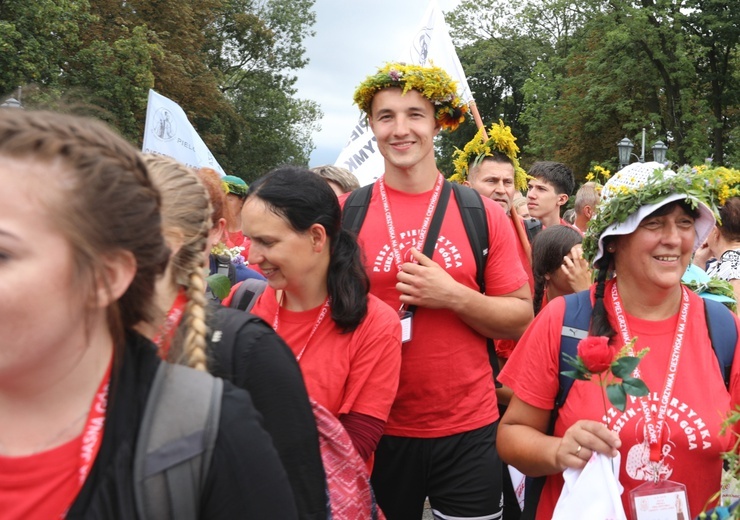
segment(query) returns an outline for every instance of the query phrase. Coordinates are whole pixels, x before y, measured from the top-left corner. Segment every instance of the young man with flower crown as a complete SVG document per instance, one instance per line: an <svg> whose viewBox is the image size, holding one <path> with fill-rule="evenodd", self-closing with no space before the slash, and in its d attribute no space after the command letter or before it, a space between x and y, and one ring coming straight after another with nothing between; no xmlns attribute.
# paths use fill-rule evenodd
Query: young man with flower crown
<svg viewBox="0 0 740 520"><path fill-rule="evenodd" d="M501 462L494 446L499 416L486 342L489 337L518 337L533 317L527 275L514 251L516 239L502 209L490 199L483 199L489 227L489 253L485 266L486 294L478 292L475 260L455 198L451 194L432 258L421 253L445 180L435 165L434 138L442 128L455 129L463 119L466 108L456 96L456 85L441 68L396 64L388 64L359 85L353 100L367 115L385 163L385 173L373 186L370 203L358 240L365 253L372 293L396 308L402 307L403 318L411 320L411 332L403 347L401 378L398 393L376 454L373 483L380 506L389 520L421 518L424 500L428 496L436 517L491 519L502 518ZM419 307L409 319L405 306Z"/></svg>

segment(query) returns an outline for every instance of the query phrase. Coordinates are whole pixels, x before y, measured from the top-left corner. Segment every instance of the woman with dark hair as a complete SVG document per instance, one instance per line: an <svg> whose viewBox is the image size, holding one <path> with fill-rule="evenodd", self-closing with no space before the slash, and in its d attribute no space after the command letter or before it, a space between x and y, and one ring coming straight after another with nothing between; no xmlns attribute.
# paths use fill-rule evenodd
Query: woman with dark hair
<svg viewBox="0 0 740 520"><path fill-rule="evenodd" d="M596 217L590 223L583 244L584 253L598 271L596 283L590 288L591 316L589 335L606 337L611 360L623 349L631 356L648 346L649 351L630 375L642 379L649 390L648 396L626 399L624 412L604 402L600 386L576 379L554 421L554 431L547 431L559 386L561 340L566 305L564 297L549 302L522 337L499 379L515 393L499 428L497 446L502 458L528 476L546 478L537 509L537 518L551 518L564 482L562 474L567 468L583 469L595 453L622 457L618 467L619 481L624 488L621 498L627 517L631 519L632 490L661 494L671 482L684 485L692 518L712 501L721 484L722 462L720 454L732 446L732 434L721 431L723 419L740 401L740 350L736 341L734 359L727 388L710 341L703 300L680 283L697 245L702 243L714 225L715 179L695 174L675 174L658 163L636 163L621 170L606 183ZM726 308L719 308L725 318L740 323Z"/></svg>
<svg viewBox="0 0 740 520"><path fill-rule="evenodd" d="M535 238L532 245L532 261L535 284L533 301L535 316L550 301L556 297L587 289L590 285L590 273L587 262L583 258L581 245L582 239L581 234L571 227L560 225L554 225L542 230Z"/></svg>
<svg viewBox="0 0 740 520"><path fill-rule="evenodd" d="M324 180L310 171L292 167L284 167L273 171L251 184L243 210L243 224L246 236L251 239L250 264L258 265L268 281L268 286L251 311L264 319L285 339L298 360L310 396L340 419L363 459L369 460L382 434L398 386L401 358L401 331L397 312L369 293L369 283L361 261L360 250L354 238L342 228L340 207L335 194Z"/></svg>

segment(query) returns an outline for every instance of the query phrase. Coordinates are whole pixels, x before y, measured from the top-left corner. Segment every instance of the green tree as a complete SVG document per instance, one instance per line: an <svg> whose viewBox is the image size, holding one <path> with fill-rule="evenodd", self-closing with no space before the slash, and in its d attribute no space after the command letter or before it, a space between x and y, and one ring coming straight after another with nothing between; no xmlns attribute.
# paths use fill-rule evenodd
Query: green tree
<svg viewBox="0 0 740 520"><path fill-rule="evenodd" d="M0 1L0 92L9 92L18 85L35 84L23 101L28 106L43 104L57 106L72 98L115 126L134 143L141 143L148 89L152 88L178 102L220 163L231 173L249 178L284 162L306 164L312 147L311 134L320 115L317 104L296 98L294 71L306 65L303 44L314 22L313 0L131 0L124 2L109 0L29 0L22 2Z"/></svg>
<svg viewBox="0 0 740 520"><path fill-rule="evenodd" d="M216 20L209 47L211 67L219 72L220 88L235 109L240 127L246 130L225 144L225 155L233 170L249 181L280 164L288 163L307 166L313 144L311 136L322 113L315 102L296 98L295 76L289 72L308 65L302 41L313 34L311 27L314 23L313 0L274 0L267 2L256 2L252 0L228 0Z"/></svg>

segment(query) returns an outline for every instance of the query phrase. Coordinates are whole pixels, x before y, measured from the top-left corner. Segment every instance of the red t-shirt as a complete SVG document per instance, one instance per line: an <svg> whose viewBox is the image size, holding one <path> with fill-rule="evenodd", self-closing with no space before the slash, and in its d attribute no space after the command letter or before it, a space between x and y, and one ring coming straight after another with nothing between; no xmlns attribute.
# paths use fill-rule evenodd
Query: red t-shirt
<svg viewBox="0 0 740 520"><path fill-rule="evenodd" d="M79 465L82 442L82 434L71 441L50 450L24 457L0 457L0 517L4 520L56 520L62 517L74 500L79 490Z"/></svg>
<svg viewBox="0 0 740 520"><path fill-rule="evenodd" d="M251 245L251 240L243 235L242 231L238 231L232 232L226 231L224 235L224 239L225 243L228 248L238 247L242 247L244 248L241 252L242 257L244 258L245 262L248 261L249 250Z"/></svg>
<svg viewBox="0 0 740 520"><path fill-rule="evenodd" d="M401 361L401 327L397 313L371 294L368 299L368 314L356 330L350 333L343 334L327 313L307 345L306 342L318 319L322 307L302 312L292 312L284 308L280 308L278 332L296 355L305 349L299 362L309 395L336 416L353 411L386 421L397 391ZM277 304L274 290L268 286L251 311L271 325L274 323Z"/></svg>
<svg viewBox="0 0 740 520"><path fill-rule="evenodd" d="M664 476L670 480L684 483L687 487L692 518L698 515L712 495L720 489L721 465L720 453L731 446L730 436L720 437L719 432L723 416L740 402L740 346L736 347L729 394L726 390L716 357L711 347L701 298L690 291L690 308L672 396L669 404L663 429ZM551 411L558 388L558 364L562 325L565 307L563 298L559 297L550 302L539 314L523 336L500 376L502 383L512 388L519 399L535 407ZM610 427L619 433L622 442L620 480L625 489L622 499L629 518L629 492L650 478L649 449L644 432L644 416L640 404L630 397L624 414L610 406L608 413ZM666 320L650 322L625 313L631 335L638 337L636 349L650 347L649 351L640 364L641 378L650 390L651 409L656 417L678 321L678 314ZM602 420L604 413L601 390L595 383L576 380L556 420L554 436L562 437L569 426L580 419ZM539 504L537 518L550 518L563 486L562 473L548 477ZM604 301L613 327L617 330L610 294L612 281L607 284ZM623 346L619 332L610 343L616 351Z"/></svg>
<svg viewBox="0 0 740 520"><path fill-rule="evenodd" d="M522 244L517 235L515 226L512 219L509 217L516 239L517 252L523 267L527 274L529 286L533 297L534 292L534 279L532 267ZM506 339L496 339L495 344L496 352L499 357L504 359L508 359L516 346L518 340Z"/></svg>
<svg viewBox="0 0 740 520"><path fill-rule="evenodd" d="M385 434L408 437L431 438L446 436L472 430L492 423L498 419L497 401L485 338L476 332L450 310L419 308L413 319L412 340L403 344L403 360L398 394L386 426ZM364 253L367 271L371 280L371 292L395 309L400 308L399 293L396 289L397 269L392 252L382 201L376 184L358 240ZM506 215L500 206L489 199L483 199L490 229L489 254L485 271L486 295L500 295L516 291L528 282L518 256L511 253L516 250L516 239ZM475 261L455 197L451 195L432 259L441 266L457 281L477 290ZM400 250L404 259L408 258L408 249L413 246L421 250L416 240L428 208L432 192L413 194L398 191L385 185Z"/></svg>

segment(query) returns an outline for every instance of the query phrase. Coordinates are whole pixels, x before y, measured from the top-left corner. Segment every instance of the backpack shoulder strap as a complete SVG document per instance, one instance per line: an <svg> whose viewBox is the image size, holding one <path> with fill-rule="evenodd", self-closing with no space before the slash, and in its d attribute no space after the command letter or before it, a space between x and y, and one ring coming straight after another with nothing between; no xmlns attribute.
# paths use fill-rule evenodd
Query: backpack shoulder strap
<svg viewBox="0 0 740 520"><path fill-rule="evenodd" d="M237 337L242 328L251 322L263 323L265 327L269 327L261 318L248 312L240 312L220 306L211 308L212 319L209 323L212 330L208 340L210 357L213 362L212 372L215 376L224 378L236 384L236 371L235 350L237 343Z"/></svg>
<svg viewBox="0 0 740 520"><path fill-rule="evenodd" d="M217 435L220 416L223 381L208 374L185 367L162 362L159 366L148 397L136 445L134 457L134 491L137 511L140 518L147 520L197 520L202 490L208 473Z"/></svg>
<svg viewBox="0 0 740 520"><path fill-rule="evenodd" d="M240 282L233 296L229 307L248 312L250 312L260 294L264 291L268 281L257 278L248 278Z"/></svg>
<svg viewBox="0 0 740 520"><path fill-rule="evenodd" d="M705 308L706 321L712 347L717 358L726 388L729 388L732 365L736 345L738 337L738 332L734 317L729 309L723 304L713 300L703 299Z"/></svg>
<svg viewBox="0 0 740 520"><path fill-rule="evenodd" d="M575 357L577 353L577 346L580 340L588 336L592 307L589 290L579 292L564 296L566 306L561 333L561 339L559 363L559 388L553 413L556 416L559 409L564 403L574 381L572 378L562 375L563 371L569 370L569 366L565 360L564 353ZM554 417L552 422L554 427Z"/></svg>
<svg viewBox="0 0 740 520"><path fill-rule="evenodd" d="M466 231L475 259L477 271L476 279L481 292L485 292L485 270L486 260L488 256L489 232L487 217L483 201L478 193L474 190L456 183L451 183L458 204Z"/></svg>
<svg viewBox="0 0 740 520"><path fill-rule="evenodd" d="M577 345L580 340L588 335L588 331L592 307L589 290L564 296L566 307L562 325L558 374L559 380L559 387L549 422L547 434L552 436L559 409L563 406L574 380L561 374L569 368L562 354L566 353L573 356L577 356ZM545 477L528 478L526 482L525 493L525 503L520 520L534 520L539 501L546 479Z"/></svg>
<svg viewBox="0 0 740 520"><path fill-rule="evenodd" d="M358 234L361 228L365 218L371 197L374 184L369 184L351 192L345 201L342 214L342 227L346 230Z"/></svg>

